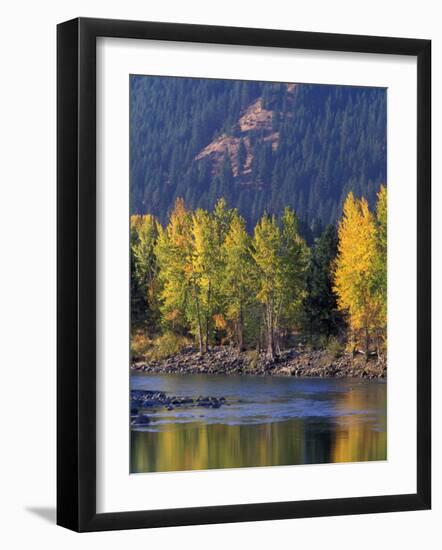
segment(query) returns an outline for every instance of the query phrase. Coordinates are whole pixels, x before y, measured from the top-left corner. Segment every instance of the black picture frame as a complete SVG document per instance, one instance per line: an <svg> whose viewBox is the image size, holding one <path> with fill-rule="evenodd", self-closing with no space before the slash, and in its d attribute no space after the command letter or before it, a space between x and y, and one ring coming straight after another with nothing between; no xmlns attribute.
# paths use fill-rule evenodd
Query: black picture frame
<svg viewBox="0 0 442 550"><path fill-rule="evenodd" d="M430 509L431 503L431 340L430 283L431 171L431 40L333 34L150 22L79 18L57 25L57 64L57 177L58 183L57 348L57 524L79 532L232 522L418 510ZM96 513L96 239L96 37L109 37L202 43L293 48L316 50L403 55L417 57L417 364L417 493L366 497L235 505L109 513Z"/></svg>

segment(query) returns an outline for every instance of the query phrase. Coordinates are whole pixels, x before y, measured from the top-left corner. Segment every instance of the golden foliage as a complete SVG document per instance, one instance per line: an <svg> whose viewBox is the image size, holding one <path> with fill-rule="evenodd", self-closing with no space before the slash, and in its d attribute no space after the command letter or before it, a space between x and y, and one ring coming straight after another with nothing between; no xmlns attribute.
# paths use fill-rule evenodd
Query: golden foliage
<svg viewBox="0 0 442 550"><path fill-rule="evenodd" d="M224 330L227 326L227 322L225 316L219 313L217 313L213 315L213 319L214 323L216 329L220 330Z"/></svg>
<svg viewBox="0 0 442 550"><path fill-rule="evenodd" d="M365 352L368 352L371 335L377 332L378 328L385 325L385 313L383 307L383 292L380 291L378 282L380 261L379 254L379 231L375 216L370 212L366 198L356 199L350 192L344 204L343 216L338 229L338 254L334 268L334 289L337 294L339 308L347 312L350 326L355 336L360 333L364 342Z"/></svg>

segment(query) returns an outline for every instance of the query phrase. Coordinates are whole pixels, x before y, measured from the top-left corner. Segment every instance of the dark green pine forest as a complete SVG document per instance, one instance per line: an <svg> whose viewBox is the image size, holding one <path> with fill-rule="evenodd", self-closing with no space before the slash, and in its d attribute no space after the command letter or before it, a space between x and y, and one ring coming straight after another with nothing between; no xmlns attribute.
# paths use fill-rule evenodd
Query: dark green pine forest
<svg viewBox="0 0 442 550"><path fill-rule="evenodd" d="M341 216L343 203L350 190L356 197L365 196L372 208L381 183L386 183L386 89L325 85L293 84L143 76L130 76L130 148L131 214L153 214L165 225L177 198L182 198L190 209L202 208L211 211L219 198L224 197L229 207L237 208L251 230L265 212L279 215L286 206L293 208L300 218L300 230L310 244L328 224L334 224Z"/></svg>

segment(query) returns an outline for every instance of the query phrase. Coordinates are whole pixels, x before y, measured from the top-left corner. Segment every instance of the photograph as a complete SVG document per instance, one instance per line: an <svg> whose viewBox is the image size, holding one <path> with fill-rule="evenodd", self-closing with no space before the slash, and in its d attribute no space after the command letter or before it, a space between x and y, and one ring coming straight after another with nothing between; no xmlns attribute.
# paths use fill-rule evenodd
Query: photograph
<svg viewBox="0 0 442 550"><path fill-rule="evenodd" d="M130 75L130 414L130 473L373 461L387 460L387 88L298 83L266 82L141 75Z"/></svg>

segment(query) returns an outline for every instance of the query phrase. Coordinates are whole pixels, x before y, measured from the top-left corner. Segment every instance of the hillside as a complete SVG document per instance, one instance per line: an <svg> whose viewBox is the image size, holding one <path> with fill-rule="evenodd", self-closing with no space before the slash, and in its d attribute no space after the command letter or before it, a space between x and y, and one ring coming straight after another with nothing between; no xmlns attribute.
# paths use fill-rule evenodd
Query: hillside
<svg viewBox="0 0 442 550"><path fill-rule="evenodd" d="M132 76L130 81L131 111L130 143L131 213L153 213L164 223L168 212L177 197L182 196L190 207L211 209L218 197L224 196L230 205L238 208L251 228L264 211L278 213L287 205L294 207L302 221L306 236L340 217L343 199L349 191L366 196L372 205L381 183L386 182L386 93L384 89L300 84L285 84L163 77Z"/></svg>

